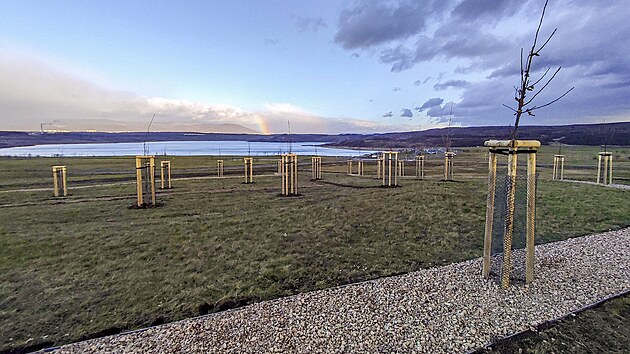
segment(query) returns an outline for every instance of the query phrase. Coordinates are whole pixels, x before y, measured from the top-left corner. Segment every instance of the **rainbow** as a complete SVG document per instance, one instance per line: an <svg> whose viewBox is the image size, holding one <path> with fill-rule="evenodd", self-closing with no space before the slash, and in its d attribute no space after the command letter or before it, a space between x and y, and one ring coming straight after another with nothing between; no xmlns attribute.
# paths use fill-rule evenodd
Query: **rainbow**
<svg viewBox="0 0 630 354"><path fill-rule="evenodd" d="M260 132L265 135L267 135L271 134L270 130L266 121L261 115L256 115L256 121L259 127Z"/></svg>

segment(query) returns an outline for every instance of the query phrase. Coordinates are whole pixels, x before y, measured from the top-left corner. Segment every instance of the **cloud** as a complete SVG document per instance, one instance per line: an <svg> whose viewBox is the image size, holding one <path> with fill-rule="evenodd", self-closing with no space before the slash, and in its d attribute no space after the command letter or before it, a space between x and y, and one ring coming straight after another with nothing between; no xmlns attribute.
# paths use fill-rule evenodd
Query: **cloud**
<svg viewBox="0 0 630 354"><path fill-rule="evenodd" d="M386 113L381 116L385 118L393 117L393 113L390 111Z"/></svg>
<svg viewBox="0 0 630 354"><path fill-rule="evenodd" d="M406 117L410 118L413 117L413 111L412 113L411 109L403 108L400 115L402 117Z"/></svg>
<svg viewBox="0 0 630 354"><path fill-rule="evenodd" d="M405 2L396 6L391 6L387 3L368 0L360 1L352 8L343 10L340 15L337 32L334 41L346 49L364 48L411 36L424 28L424 16L419 16L424 11L420 3L413 3Z"/></svg>
<svg viewBox="0 0 630 354"><path fill-rule="evenodd" d="M323 19L318 17L316 18L308 18L298 17L296 21L296 25L300 32L317 32L321 28L327 27L327 25Z"/></svg>
<svg viewBox="0 0 630 354"><path fill-rule="evenodd" d="M440 83L435 84L433 87L436 91L442 91L446 90L450 88L461 89L468 87L470 84L468 81L464 80L447 80L446 82Z"/></svg>
<svg viewBox="0 0 630 354"><path fill-rule="evenodd" d="M215 128L219 124L237 124L254 131L263 131L262 127L273 133L283 133L287 131L287 121L291 122L292 133L317 133L382 132L399 130L399 127L366 120L341 117L321 117L294 104L283 102L266 103L259 111L245 110L238 107L217 103L198 102L160 97L147 97L130 92L110 89L74 73L62 70L39 59L3 52L0 56L0 81L0 130L38 130L41 122L59 121L54 126L60 129L133 130L144 129L153 114L158 113L153 127L154 131L204 131Z"/></svg>
<svg viewBox="0 0 630 354"><path fill-rule="evenodd" d="M376 54L377 60L386 65L394 72L406 71L419 66L433 71L437 65L456 67L445 75L466 75L466 80L450 78L442 83L441 76L433 87L435 91L457 89L462 93L454 104L455 118L467 125L492 124L513 124L512 113L500 105L514 103L512 87L519 82L520 48L530 46L544 1L490 0L445 0L439 8L433 1L413 3L405 0L391 0L386 3L368 4L362 1L353 3L340 17L336 40L344 48ZM606 117L607 121L628 121L630 116L630 101L622 97L630 97L630 27L627 20L630 16L630 7L622 0L599 2L579 0L557 0L549 3L541 34L541 42L557 27L558 31L534 62L533 78L537 78L549 67L562 69L554 81L536 100L544 104L575 85L576 89L560 101L540 111L535 118L528 117L524 121L530 124L562 124L577 122L601 122L601 117ZM402 13L415 17L416 24L397 23L395 14ZM426 111L429 115L438 116L444 112L436 106ZM363 27L372 20L379 21L372 29ZM373 33L376 28L382 33Z"/></svg>
<svg viewBox="0 0 630 354"><path fill-rule="evenodd" d="M278 44L279 42L280 41L276 38L267 38L264 40L264 44L266 45L270 45L273 46Z"/></svg>
<svg viewBox="0 0 630 354"><path fill-rule="evenodd" d="M394 87L392 90L393 92L397 92L402 91L402 88L398 87Z"/></svg>
<svg viewBox="0 0 630 354"><path fill-rule="evenodd" d="M465 0L456 5L452 13L458 18L465 21L469 21L493 19L504 17L507 15L513 15L519 11L520 9L526 2L521 0L503 0L499 1L493 0Z"/></svg>
<svg viewBox="0 0 630 354"><path fill-rule="evenodd" d="M424 80L420 81L422 80L416 80L414 83L414 85L419 86L423 84L425 84L432 78L430 75L428 78L427 76Z"/></svg>
<svg viewBox="0 0 630 354"><path fill-rule="evenodd" d="M420 113L426 110L434 107L439 106L445 101L441 98L432 98L428 100L422 105L422 106L414 108L414 109Z"/></svg>
<svg viewBox="0 0 630 354"><path fill-rule="evenodd" d="M351 55L351 57L355 58L359 58L360 56L360 54L356 52L353 52Z"/></svg>

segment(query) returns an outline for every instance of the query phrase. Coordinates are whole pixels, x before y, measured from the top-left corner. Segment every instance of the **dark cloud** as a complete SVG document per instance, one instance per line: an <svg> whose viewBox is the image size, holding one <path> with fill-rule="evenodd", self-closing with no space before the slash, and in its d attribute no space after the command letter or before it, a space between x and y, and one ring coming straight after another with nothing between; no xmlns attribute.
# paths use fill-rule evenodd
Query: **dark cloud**
<svg viewBox="0 0 630 354"><path fill-rule="evenodd" d="M450 114L450 107L447 109L446 105L443 106L439 105L429 109L426 113L428 117L436 118L440 118L445 117Z"/></svg>
<svg viewBox="0 0 630 354"><path fill-rule="evenodd" d="M421 106L414 109L418 111L418 112L422 112L428 109L430 109L439 106L445 101L441 98L432 98L428 100Z"/></svg>
<svg viewBox="0 0 630 354"><path fill-rule="evenodd" d="M382 117L386 118L393 117L393 113L390 111L384 114L383 115Z"/></svg>
<svg viewBox="0 0 630 354"><path fill-rule="evenodd" d="M353 8L346 9L341 12L338 25L338 30L335 36L335 42L341 45L346 49L364 48L382 44L392 40L404 39L415 34L425 27L425 9L420 2L403 2L393 6L389 4L370 0L359 1Z"/></svg>
<svg viewBox="0 0 630 354"><path fill-rule="evenodd" d="M322 28L328 27L323 19L318 17L319 18L306 18L298 17L296 21L296 25L300 32L315 32Z"/></svg>
<svg viewBox="0 0 630 354"><path fill-rule="evenodd" d="M443 91L450 88L461 89L468 87L470 84L468 81L464 80L449 80L442 83L438 83L433 86L433 88L437 91Z"/></svg>
<svg viewBox="0 0 630 354"><path fill-rule="evenodd" d="M481 19L485 20L490 19L494 20L499 19L507 15L514 15L527 2L520 0L463 0L453 9L453 14L461 20L470 21Z"/></svg>
<svg viewBox="0 0 630 354"><path fill-rule="evenodd" d="M395 87L391 90L394 92L402 91L402 88L398 87Z"/></svg>
<svg viewBox="0 0 630 354"><path fill-rule="evenodd" d="M360 54L356 52L353 52L351 55L351 57L355 58L359 58L360 56Z"/></svg>
<svg viewBox="0 0 630 354"><path fill-rule="evenodd" d="M465 125L492 124L513 124L513 113L500 105L507 104L513 107L513 86L519 83L520 49L530 47L544 1L540 0L443 0L439 9L434 1L412 3L405 0L391 0L386 3L368 4L363 0L347 10L344 19L340 19L337 37L339 45L378 54L376 58L395 72L405 71L425 62L439 63L452 61L455 69L447 74L466 75L466 80L442 80L443 74L434 76L434 90L459 89L459 99L453 106L456 120ZM576 89L560 101L539 111L536 117L526 117L523 124L556 124L578 122L600 122L600 116L612 121L628 121L630 116L630 45L630 8L624 0L598 2L583 0L555 0L549 3L540 38L543 42L556 26L559 31L534 61L532 76L536 80L548 67L553 72L558 66L563 67L557 77L535 101L539 104L547 103L575 85ZM446 113L443 104L424 109L429 117L441 117ZM416 25L411 25L408 21L396 22L394 14L402 12L416 16ZM375 15L380 22L373 28L363 28L357 24L368 25ZM478 79L470 80L471 75L484 73ZM413 83L420 87L420 79Z"/></svg>
<svg viewBox="0 0 630 354"><path fill-rule="evenodd" d="M411 109L405 108L403 108L400 115L401 117L405 117L409 118L413 117L413 111L412 113Z"/></svg>

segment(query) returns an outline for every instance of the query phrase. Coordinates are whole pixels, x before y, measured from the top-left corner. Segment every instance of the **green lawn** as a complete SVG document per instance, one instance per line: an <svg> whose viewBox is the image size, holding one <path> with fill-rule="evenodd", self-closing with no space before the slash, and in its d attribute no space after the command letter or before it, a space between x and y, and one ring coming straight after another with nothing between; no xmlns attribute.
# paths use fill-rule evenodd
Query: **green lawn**
<svg viewBox="0 0 630 354"><path fill-rule="evenodd" d="M480 257L485 216L485 165L483 148L459 152L456 162L456 182L440 182L441 158L431 156L427 162L428 180L402 179L402 188L379 188L380 182L372 177L347 176L345 159L324 159L324 181L310 181L310 158L301 159L300 197L281 198L279 177L270 175L275 169L275 160L256 162L255 173L265 173L268 177L255 177L254 185L241 184L241 159L225 160L234 178L211 178L175 180L173 190L158 192L161 208L142 210L127 209L134 201L134 183L75 189L76 185L102 183L105 175L119 173L128 183L133 181L133 158L65 158L69 172L71 196L61 201L50 197L51 191L25 192L5 192L10 189L49 186L51 159L0 159L0 251L0 350L52 346L94 336L185 318L263 300ZM549 181L546 168L542 168L539 183L537 242L549 242L630 225L630 191ZM190 177L215 174L216 157L174 157L173 177ZM366 174L376 173L372 164L366 162ZM542 152L539 161L554 152ZM74 180L73 172L86 180Z"/></svg>
<svg viewBox="0 0 630 354"><path fill-rule="evenodd" d="M494 353L501 354L522 353L537 354L554 353L558 354L567 353L614 353L623 354L628 353L630 346L630 330L628 325L630 321L630 294L607 302L602 305L566 319L551 327L536 334L531 334L519 339L500 344L491 350L484 350L483 353Z"/></svg>

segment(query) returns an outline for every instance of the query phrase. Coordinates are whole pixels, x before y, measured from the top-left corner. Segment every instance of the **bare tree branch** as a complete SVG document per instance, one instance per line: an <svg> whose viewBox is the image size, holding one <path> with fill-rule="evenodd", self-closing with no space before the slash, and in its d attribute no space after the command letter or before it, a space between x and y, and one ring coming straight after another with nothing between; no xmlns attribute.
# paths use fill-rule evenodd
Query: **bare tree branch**
<svg viewBox="0 0 630 354"><path fill-rule="evenodd" d="M537 43L537 41L539 34L543 21L548 3L548 0L546 0L544 5L540 20L537 28L531 52L533 53Z"/></svg>
<svg viewBox="0 0 630 354"><path fill-rule="evenodd" d="M523 74L524 70L523 65L523 48L521 48L520 60L521 60L520 66L521 82L521 87L523 84Z"/></svg>
<svg viewBox="0 0 630 354"><path fill-rule="evenodd" d="M530 87L535 87L535 85L536 85L540 82L541 82L543 78L547 75L551 68L550 66L541 77L535 82L530 85Z"/></svg>
<svg viewBox="0 0 630 354"><path fill-rule="evenodd" d="M509 106L505 104L503 104L503 106L511 110L516 113L518 111Z"/></svg>
<svg viewBox="0 0 630 354"><path fill-rule="evenodd" d="M557 30L557 27L551 34L541 47L534 53L539 54L540 52L547 44L555 34Z"/></svg>
<svg viewBox="0 0 630 354"><path fill-rule="evenodd" d="M511 139L515 140L517 136L517 132L522 115L526 114L530 116L534 116L533 112L538 109L549 106L561 99L574 89L573 87L557 98L543 105L535 105L529 108L528 107L547 87L555 78L562 67L559 67L540 89L534 91L536 86L545 79L551 68L548 68L540 78L533 83L530 83L531 79L531 72L534 58L540 56L540 51L547 45L557 32L557 28L553 30L550 35L541 46L537 49L538 40L548 4L548 0L546 0L541 15L535 34L531 48L524 63L524 51L521 47L520 66L520 88L514 87L515 91L515 99L517 102L517 108L515 109L504 104L503 106L508 108L512 111L516 117L514 126L511 135ZM529 90L533 94L531 98L527 99Z"/></svg>
<svg viewBox="0 0 630 354"><path fill-rule="evenodd" d="M572 87L572 88L568 90L563 94L557 98L543 105L537 106L535 106L526 110L526 112L531 112L538 109L549 106L550 105L560 100L561 99L574 89L576 87Z"/></svg>
<svg viewBox="0 0 630 354"><path fill-rule="evenodd" d="M561 69L561 67L558 67L558 68L551 77L543 86L543 87L536 92L525 104L524 102L524 106L526 106L532 102L549 84L555 77L557 74Z"/></svg>

